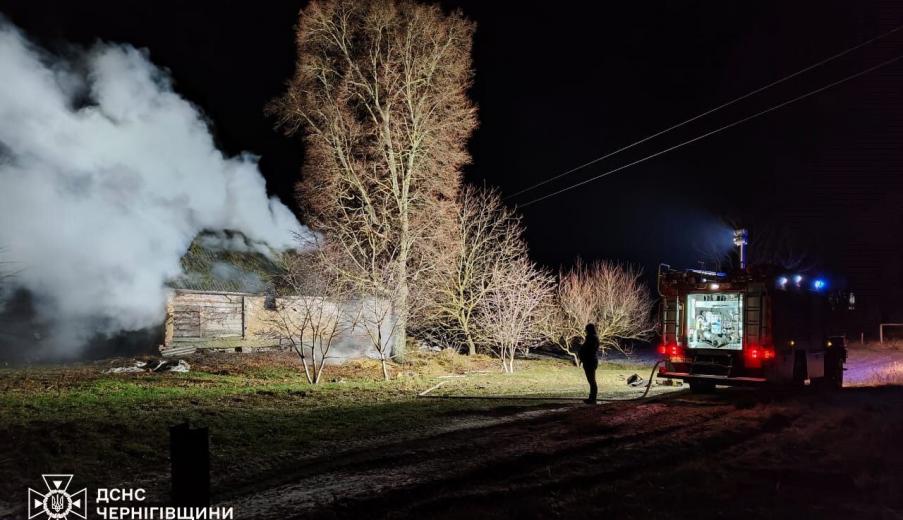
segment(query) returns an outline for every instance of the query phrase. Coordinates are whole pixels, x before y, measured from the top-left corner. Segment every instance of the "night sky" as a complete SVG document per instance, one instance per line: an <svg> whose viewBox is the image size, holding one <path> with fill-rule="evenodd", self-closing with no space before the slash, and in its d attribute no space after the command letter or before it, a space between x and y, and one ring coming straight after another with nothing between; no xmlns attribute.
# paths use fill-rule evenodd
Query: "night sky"
<svg viewBox="0 0 903 520"><path fill-rule="evenodd" d="M464 171L469 181L497 186L505 196L632 142L903 24L903 3L889 1L857 2L833 1L801 2L442 2L447 8L459 7L478 24L474 53L476 81L472 94L480 109L480 126L470 143L474 162ZM699 257L698 243L724 228L725 220L780 234L848 284L877 318L903 320L903 232L903 61L680 150L523 209L534 259L551 267L583 259L610 258L639 263L651 271L659 261L692 267ZM303 2L53 2L25 0L2 2L0 11L44 47L64 52L68 44L90 45L99 39L148 48L153 63L171 70L177 92L199 105L210 119L219 146L230 155L246 150L259 155L269 189L291 205L303 157L302 142L276 133L262 106L280 93L294 69L293 26ZM521 203L693 137L903 53L902 31L880 42L667 135L509 201Z"/></svg>

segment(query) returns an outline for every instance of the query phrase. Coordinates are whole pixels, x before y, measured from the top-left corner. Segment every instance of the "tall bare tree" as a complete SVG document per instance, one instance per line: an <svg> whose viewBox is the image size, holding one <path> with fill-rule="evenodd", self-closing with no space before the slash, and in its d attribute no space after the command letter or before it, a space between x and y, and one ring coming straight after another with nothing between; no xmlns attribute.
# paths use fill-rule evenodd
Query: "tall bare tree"
<svg viewBox="0 0 903 520"><path fill-rule="evenodd" d="M466 94L473 77L470 58L474 25L458 11L446 15L440 7L407 0L314 0L301 11L297 32L298 62L286 93L268 106L269 112L278 116L278 125L291 135L303 129L306 146L304 178L299 185L299 196L312 225L340 245L350 261L343 275L376 296L392 295L394 313L400 321L395 346L396 356L403 352L410 308L409 285L423 279L421 271L431 268L417 248L432 248L458 190L461 166L470 160L465 145L476 124L476 109ZM385 266L392 265L398 287L383 287Z"/></svg>
<svg viewBox="0 0 903 520"><path fill-rule="evenodd" d="M610 348L623 349L622 340L645 340L654 332L655 326L651 316L653 301L648 289L640 280L641 271L611 262L601 261L586 265L579 261L574 268L560 275L556 298L559 309L554 313L544 329L547 336L573 356L571 349L571 339L575 337L584 338L586 323L595 323L601 347L603 351Z"/></svg>
<svg viewBox="0 0 903 520"><path fill-rule="evenodd" d="M519 218L503 204L497 191L465 185L460 192L452 231L446 247L438 249L434 262L438 271L433 288L433 303L428 309L428 320L447 334L458 344L465 344L470 355L476 352L475 316L481 303L494 288L494 284L506 281L497 275L500 266L505 266L527 256L527 248L522 236L522 227Z"/></svg>
<svg viewBox="0 0 903 520"><path fill-rule="evenodd" d="M507 264L498 264L493 267L491 288L482 300L475 321L475 328L480 342L488 347L498 355L502 363L503 370L509 373L514 372L514 357L517 350L531 348L543 338L541 326L543 319L542 312L552 294L554 283L553 278L535 266L525 255Z"/></svg>

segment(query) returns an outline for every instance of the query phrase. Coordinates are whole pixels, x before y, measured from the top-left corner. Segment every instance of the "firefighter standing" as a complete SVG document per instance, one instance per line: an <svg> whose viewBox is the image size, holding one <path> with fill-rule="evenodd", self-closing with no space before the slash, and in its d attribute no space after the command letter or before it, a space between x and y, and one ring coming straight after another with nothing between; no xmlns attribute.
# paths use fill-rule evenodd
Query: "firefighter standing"
<svg viewBox="0 0 903 520"><path fill-rule="evenodd" d="M596 372L598 365L598 359L597 355L599 343L595 325L590 323L586 325L585 332L585 339L580 346L578 350L578 358L582 364L590 389L589 397L584 402L588 404L596 404L597 392Z"/></svg>

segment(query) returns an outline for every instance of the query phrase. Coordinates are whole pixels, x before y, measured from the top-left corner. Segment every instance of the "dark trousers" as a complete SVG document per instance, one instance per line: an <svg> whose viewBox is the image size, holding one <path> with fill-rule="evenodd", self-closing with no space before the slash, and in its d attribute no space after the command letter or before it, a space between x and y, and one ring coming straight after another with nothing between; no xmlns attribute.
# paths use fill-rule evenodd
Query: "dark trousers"
<svg viewBox="0 0 903 520"><path fill-rule="evenodd" d="M591 364L584 363L583 366L585 373L586 377L590 387L589 400L596 400L598 391L596 379L596 372L598 364L596 363L589 363Z"/></svg>

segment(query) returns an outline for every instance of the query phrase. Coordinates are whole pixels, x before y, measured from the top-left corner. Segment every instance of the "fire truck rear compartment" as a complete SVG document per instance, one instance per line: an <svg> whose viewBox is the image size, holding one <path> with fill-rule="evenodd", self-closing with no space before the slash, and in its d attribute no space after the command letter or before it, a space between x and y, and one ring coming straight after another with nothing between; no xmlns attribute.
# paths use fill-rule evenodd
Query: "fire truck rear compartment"
<svg viewBox="0 0 903 520"><path fill-rule="evenodd" d="M690 375L706 375L728 377L732 375L732 369L733 365L732 356L728 355L698 353L693 356L693 360L690 366Z"/></svg>
<svg viewBox="0 0 903 520"><path fill-rule="evenodd" d="M672 363L670 368L660 372L661 376L680 379L688 381L702 381L714 384L733 385L745 385L765 383L767 379L763 376L762 371L745 367L739 353L719 351L700 351L693 349L688 352L685 363Z"/></svg>
<svg viewBox="0 0 903 520"><path fill-rule="evenodd" d="M687 345L690 349L711 349L742 350L743 318L743 301L739 292L730 292L710 291L706 293L691 293L686 296L685 310Z"/></svg>

